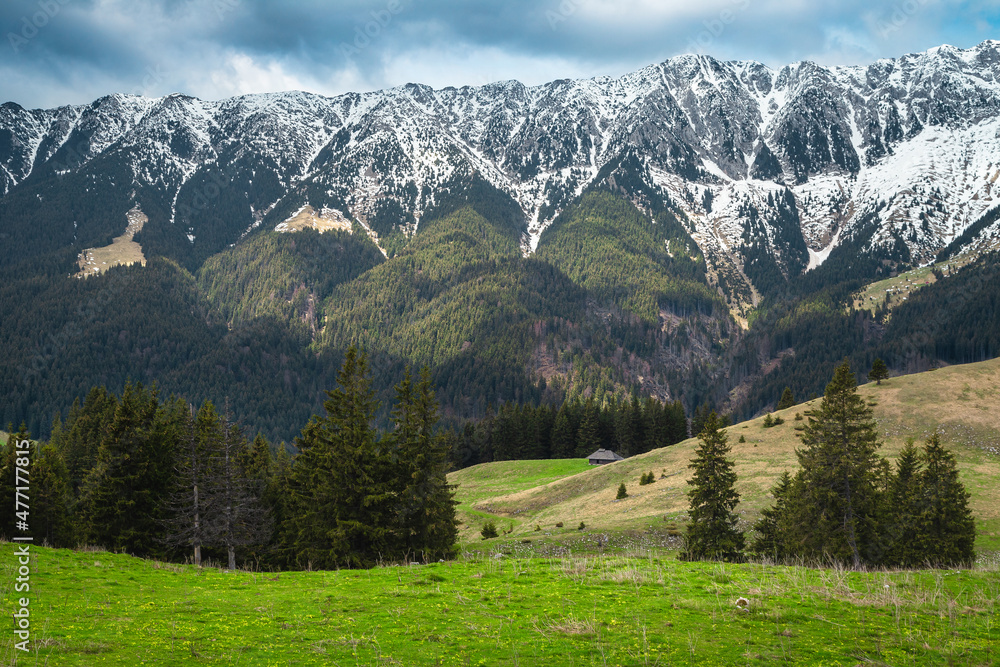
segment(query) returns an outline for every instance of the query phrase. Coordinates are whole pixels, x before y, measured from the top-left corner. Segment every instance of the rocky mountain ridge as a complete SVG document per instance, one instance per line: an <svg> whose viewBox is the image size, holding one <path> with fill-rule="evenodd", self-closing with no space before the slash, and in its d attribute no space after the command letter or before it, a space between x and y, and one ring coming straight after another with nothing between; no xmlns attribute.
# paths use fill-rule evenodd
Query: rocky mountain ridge
<svg viewBox="0 0 1000 667"><path fill-rule="evenodd" d="M436 90L416 83L376 92L327 97L300 92L247 95L211 103L176 93L159 99L115 94L85 105L31 111L9 102L0 108L0 212L12 227L29 202L43 206L70 183L84 203L49 211L51 244L63 245L121 234L102 212L110 199L125 211L138 204L151 219L141 237L155 252L197 264L259 226L275 227L305 205L353 216L381 237L410 235L442 199L479 178L510 197L524 214L523 247L530 253L554 217L587 188L599 182L621 190L647 211L666 207L682 218L707 259L717 282L737 308L750 306L774 283L820 265L845 241L896 266L926 264L995 205L993 190L1000 165L1000 42L988 41L966 50L945 46L861 67L824 67L805 61L774 70L756 62L722 62L708 56L682 55L617 78L605 77L528 87L514 81ZM988 224L967 245L978 247L997 230Z"/></svg>

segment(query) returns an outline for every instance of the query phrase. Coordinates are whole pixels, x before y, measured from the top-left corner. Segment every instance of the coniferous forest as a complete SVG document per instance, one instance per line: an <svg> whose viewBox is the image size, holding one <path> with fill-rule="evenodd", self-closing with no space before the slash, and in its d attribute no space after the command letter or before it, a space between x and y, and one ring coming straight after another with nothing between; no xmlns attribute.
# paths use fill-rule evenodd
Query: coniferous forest
<svg viewBox="0 0 1000 667"><path fill-rule="evenodd" d="M233 567L320 569L369 566L388 562L448 559L455 555L457 532L454 491L445 474L456 466L494 460L583 457L604 446L629 456L684 440L688 423L681 406L634 400L600 408L592 401L565 403L557 410L506 405L479 423L467 422L461 430L438 428L439 407L426 366L415 379L408 367L396 387L389 431L375 427L377 407L367 354L351 347L322 408L302 428L292 457L284 446L275 449L260 433L250 439L224 405L221 410L207 400L198 408L174 396L163 398L157 388L129 382L120 396L97 386L52 425L51 439L34 447L32 525L37 537L54 547L89 544L143 556L195 562L212 557ZM690 515L681 559L741 561L749 556L777 561L839 562L853 567L967 564L974 559L975 526L953 457L934 434L919 451L911 440L893 467L878 454L879 441L871 409L857 394L855 377L846 360L838 366L818 408L811 411L802 433L798 473L785 472L771 492L775 504L761 512L748 545L736 512L739 501L725 420L712 411L695 419L700 444L691 463ZM32 438L23 426L9 438L0 458L0 496L13 504L17 443ZM15 535L14 514L0 526L0 535Z"/></svg>
<svg viewBox="0 0 1000 667"><path fill-rule="evenodd" d="M262 435L250 438L227 410L207 401L197 408L178 397L163 397L157 388L129 382L120 396L97 386L70 408L68 419L54 422L50 440L33 453L31 523L36 535L50 545L66 547L89 544L142 556L200 562L209 557L228 564L275 568L325 568L361 566L412 559L427 560L452 557L456 536L454 492L445 476L450 467L449 439L435 429L439 408L426 368L414 379L408 368L397 385L390 432L380 432L375 426L375 399L366 355L350 347L338 376L338 386L327 393L323 414L312 416L295 441L297 455L291 458L284 446L276 451ZM15 443L32 438L24 427L11 435L0 462L0 494L13 504L16 455ZM11 514L0 528L4 537L14 536L14 518Z"/></svg>
<svg viewBox="0 0 1000 667"><path fill-rule="evenodd" d="M881 445L871 407L857 394L855 377L847 360L837 367L818 408L811 411L801 436L802 448L795 451L801 468L793 475L786 471L771 491L774 502L753 525L753 539L747 548L735 511L740 501L727 435L713 412L698 437L701 442L691 463L690 517L681 559L739 561L750 555L775 562L836 563L854 568L970 565L974 561L975 523L968 503L971 496L959 480L954 456L943 447L937 434L932 435L919 452L911 439L898 458L895 469L877 453Z"/></svg>
<svg viewBox="0 0 1000 667"><path fill-rule="evenodd" d="M728 313L723 273L712 276L680 210L666 203L642 212L630 199L651 200L624 160L557 215L529 257L520 248L525 222L507 196L477 178L443 196L412 237L399 236L387 257L362 230L280 234L262 229L202 260L151 254L145 267L116 267L85 280L73 279L76 251L98 239L79 238L77 245L18 253L15 244L4 244L0 280L0 336L7 352L0 364L5 394L0 423L25 424L33 433L46 438L56 411L64 419L73 400L97 385L119 394L131 380L198 402L228 403L233 419L274 442L291 441L311 414L318 412L351 344L368 352L379 427L388 428L394 386L406 366L428 367L441 407L441 423L455 429L511 409L558 411L561 405L594 402L599 409L647 398L666 404L680 403L688 414L707 408L742 419L773 408L786 386L801 399L820 394L834 366L845 357L861 368L882 357L891 373L916 372L940 364L983 360L997 355L996 256L989 254L891 309L855 310L846 307L855 291L885 272L840 248L820 268L791 280L779 280L780 271L761 283L762 298L743 331ZM485 446L481 437L461 447L470 453Z"/></svg>

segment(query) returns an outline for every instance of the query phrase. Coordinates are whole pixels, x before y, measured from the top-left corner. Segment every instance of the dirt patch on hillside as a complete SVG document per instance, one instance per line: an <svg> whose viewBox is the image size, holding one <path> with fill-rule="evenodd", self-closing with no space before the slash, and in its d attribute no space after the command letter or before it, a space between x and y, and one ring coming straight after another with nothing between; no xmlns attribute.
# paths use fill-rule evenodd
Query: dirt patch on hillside
<svg viewBox="0 0 1000 667"><path fill-rule="evenodd" d="M275 226L275 232L291 232L312 229L322 232L331 230L352 231L352 223L338 210L324 207L319 213L311 205L306 205L291 217Z"/></svg>
<svg viewBox="0 0 1000 667"><path fill-rule="evenodd" d="M122 265L129 265L137 263L144 266L146 261L140 244L133 240L135 234L142 229L148 218L137 205L127 213L127 226L125 232L120 236L113 239L111 245L98 248L88 248L78 255L78 265L79 271L75 277L86 277L92 275L97 275L113 266Z"/></svg>

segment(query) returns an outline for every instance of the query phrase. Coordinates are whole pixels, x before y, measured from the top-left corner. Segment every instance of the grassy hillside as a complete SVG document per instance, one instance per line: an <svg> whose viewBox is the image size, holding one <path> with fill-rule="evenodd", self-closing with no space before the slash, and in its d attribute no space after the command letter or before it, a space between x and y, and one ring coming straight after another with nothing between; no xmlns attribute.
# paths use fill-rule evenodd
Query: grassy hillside
<svg viewBox="0 0 1000 667"><path fill-rule="evenodd" d="M485 558L417 566L376 568L366 571L288 572L277 574L170 565L104 552L78 552L32 547L30 653L16 652L10 630L0 639L0 663L89 667L152 664L169 667L259 665L481 665L498 666L601 665L765 665L780 661L802 664L991 664L997 657L995 622L1000 585L995 566L968 571L879 573L701 563L624 556L536 559ZM15 598L6 587L0 611L10 619ZM16 559L5 557L3 582L15 579ZM747 601L745 611L736 606L741 597Z"/></svg>
<svg viewBox="0 0 1000 667"><path fill-rule="evenodd" d="M967 254L929 266L924 266L901 273L894 277L871 283L853 296L853 309L866 309L873 312L881 305L886 303L890 309L908 300L909 296L925 286L937 282L935 271L941 272L946 276L964 267L976 259L978 255Z"/></svg>
<svg viewBox="0 0 1000 667"><path fill-rule="evenodd" d="M591 549L605 533L628 534L641 539L668 545L687 509L688 468L697 440L691 439L674 446L653 451L618 463L577 471L568 461L486 464L451 474L451 481L459 485L460 515L464 522L461 538L469 544L476 543L483 518L494 514L500 526L515 527L508 539L532 539L531 550L545 550L555 544ZM971 503L977 522L979 551L1000 551L1000 432L994 416L1000 412L1000 359L889 379L879 386L872 383L859 387L859 392L872 405L885 443L881 454L893 460L909 436L921 442L936 430L957 458L963 482L972 495ZM728 428L743 503L737 508L748 522L755 520L760 509L771 504L768 492L782 472L799 468L794 452L798 443L796 413L805 413L816 401L774 413L786 421L782 425L764 429L762 417ZM638 486L639 475L652 470L658 480L652 485ZM618 484L625 482L630 498L615 501ZM581 520L587 528L578 531Z"/></svg>

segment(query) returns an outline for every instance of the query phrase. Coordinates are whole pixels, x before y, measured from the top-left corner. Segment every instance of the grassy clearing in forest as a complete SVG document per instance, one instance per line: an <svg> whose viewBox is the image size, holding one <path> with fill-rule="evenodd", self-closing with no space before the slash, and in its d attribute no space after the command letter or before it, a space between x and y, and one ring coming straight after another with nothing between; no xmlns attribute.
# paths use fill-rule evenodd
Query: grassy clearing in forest
<svg viewBox="0 0 1000 667"><path fill-rule="evenodd" d="M36 547L31 574L32 652L18 655L17 664L78 666L121 665L627 665L819 663L826 664L990 664L1000 656L997 621L1000 580L996 565L967 571L862 572L743 564L684 563L651 555L534 559L494 557L417 566L382 567L364 571L257 573L165 564L104 552L77 552ZM3 544L4 615L12 613L13 545ZM0 650L0 665L14 664L13 633L5 633ZM746 611L736 605L741 597L747 600Z"/></svg>
<svg viewBox="0 0 1000 667"><path fill-rule="evenodd" d="M503 462L484 464L450 474L448 480L458 484L459 517L462 522L460 537L464 544L490 549L478 536L484 520L494 519L503 530L514 530L503 539L517 545L516 553L547 555L565 550L598 552L609 546L679 546L669 533L682 526L688 507L687 482L697 440L689 440L605 466L591 467L584 460ZM1000 359L947 368L861 385L858 390L873 409L884 444L880 453L892 462L909 437L915 437L919 446L936 430L958 461L961 479L972 496L970 503L977 522L977 552L1000 552L1000 432L994 415L1000 414ZM763 417L727 427L742 501L738 508L746 529L772 501L768 493L784 469L793 473L799 468L795 452L807 410L819 404L816 400L774 413L785 421L779 427L763 428ZM639 476L652 470L656 483L639 487ZM630 497L616 501L617 487L624 481Z"/></svg>

